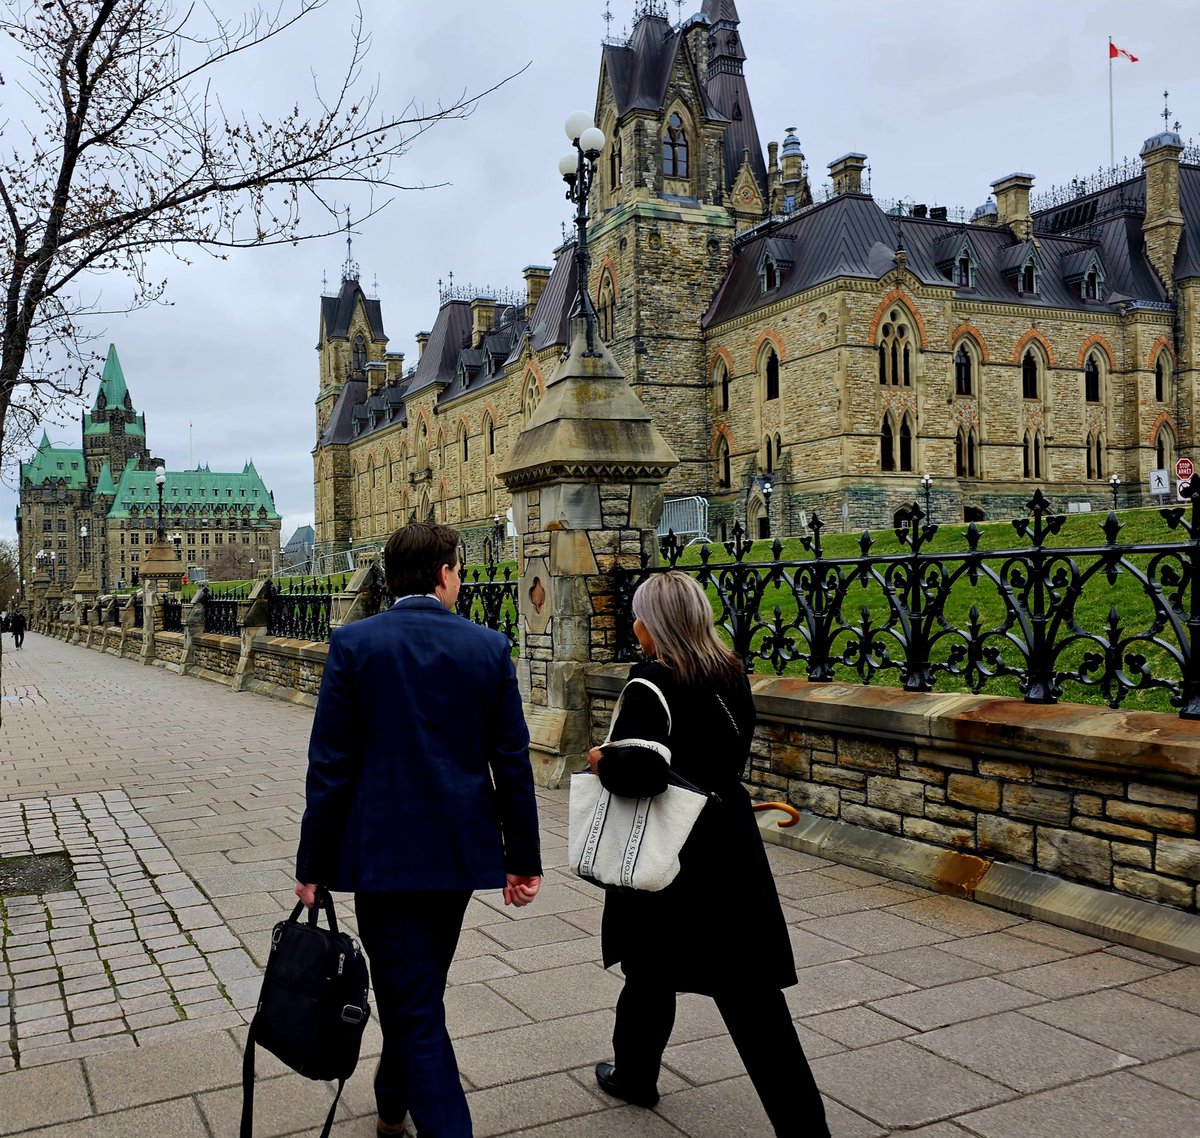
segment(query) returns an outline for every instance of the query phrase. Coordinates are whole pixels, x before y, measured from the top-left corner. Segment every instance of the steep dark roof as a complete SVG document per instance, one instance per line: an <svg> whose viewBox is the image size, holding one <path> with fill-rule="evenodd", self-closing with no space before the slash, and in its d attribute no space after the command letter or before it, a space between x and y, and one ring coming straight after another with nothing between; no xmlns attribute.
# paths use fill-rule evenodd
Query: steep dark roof
<svg viewBox="0 0 1200 1138"><path fill-rule="evenodd" d="M355 409L366 398L367 384L364 379L351 378L346 381L336 401L321 439L321 446L339 443L346 443L355 437L353 423Z"/></svg>
<svg viewBox="0 0 1200 1138"><path fill-rule="evenodd" d="M1144 256L1140 214L1132 207L1122 210L1121 202L1136 203L1138 186L1125 185L1123 198L1116 187L1099 196L1109 195L1085 229L1063 234L1037 233L1039 291L1036 296L1017 296L1010 274L1023 263L1034 243L1016 243L1008 229L930 219L898 218L885 213L868 195L847 194L822 203L775 226L754 232L737 245L734 261L703 321L707 328L841 276L878 280L895 266L897 246L903 243L907 269L924 284L955 287L938 266L946 264L947 251L967 235L975 254L972 288L961 292L977 299L1022 305L1087 310L1099 303L1082 299L1077 283L1067 283L1082 259L1097 255L1104 266L1106 295L1101 302L1166 300L1165 293ZM764 295L757 270L764 248L780 238L792 238L795 260L777 288ZM1185 169L1188 204L1184 210L1189 238L1200 229L1200 170ZM1199 249L1191 243L1176 263L1193 271L1200 266Z"/></svg>
<svg viewBox="0 0 1200 1138"><path fill-rule="evenodd" d="M450 300L442 305L420 359L410 378L405 394L410 396L432 385L450 383L454 378L459 354L465 346L469 346L472 327L472 319L469 302L462 300Z"/></svg>
<svg viewBox="0 0 1200 1138"><path fill-rule="evenodd" d="M1181 209L1186 222L1185 229L1177 255L1174 271L1174 280L1179 281L1192 277L1200 276L1200 166L1180 165L1180 189Z"/></svg>
<svg viewBox="0 0 1200 1138"><path fill-rule="evenodd" d="M750 167L765 197L767 189L766 166L743 68L746 57L738 30L739 20L734 0L705 0L701 15L710 24L708 74L706 78L706 90L713 105L729 122L722 139L726 189L731 189L748 151Z"/></svg>
<svg viewBox="0 0 1200 1138"><path fill-rule="evenodd" d="M352 278L343 280L341 289L337 297L321 296L321 315L326 337L336 339L348 337L350 324L357 301L360 297L368 320L372 338L376 340L386 340L379 299L366 298L357 279Z"/></svg>
<svg viewBox="0 0 1200 1138"><path fill-rule="evenodd" d="M548 346L567 343L568 322L577 291L577 277L573 241L557 251L555 263L550 276L540 296L529 323L533 351L539 351Z"/></svg>
<svg viewBox="0 0 1200 1138"><path fill-rule="evenodd" d="M655 15L645 15L637 23L626 45L604 44L602 58L612 86L618 117L633 109L659 111L665 103L668 82L677 56L682 46L682 33L673 29L665 18ZM699 76L704 116L715 120L723 117L708 97L703 81Z"/></svg>

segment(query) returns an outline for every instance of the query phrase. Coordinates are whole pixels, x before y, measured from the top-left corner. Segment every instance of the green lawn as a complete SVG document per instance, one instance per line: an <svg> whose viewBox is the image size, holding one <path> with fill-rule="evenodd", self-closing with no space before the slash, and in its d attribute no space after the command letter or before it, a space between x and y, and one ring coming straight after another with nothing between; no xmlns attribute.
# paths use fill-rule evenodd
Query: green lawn
<svg viewBox="0 0 1200 1138"><path fill-rule="evenodd" d="M1012 620L1015 609L1037 610L1039 590L1027 580L1034 563L1033 542L1006 522L977 525L975 549L991 554L986 559L968 557L968 527L964 522L939 527L914 559L912 548L891 529L870 535L823 534L821 563L799 538L782 542L782 569L773 568L772 541L755 542L743 558L747 586L739 602L731 555L722 544L708 547L709 594L721 625L735 624L734 605L758 616L749 620L756 671L807 675L807 663L797 658L825 619L832 646L833 679L899 686L904 636L926 638L937 691L969 690L974 684L993 694L1022 695L1013 676L971 677L963 668L972 649L958 629L997 630L985 640L981 665L988 673L1025 667L1018 643L1035 634ZM1152 681L1179 678L1178 639L1169 627L1158 636L1168 647L1133 638L1155 626L1155 605L1131 568L1150 574L1185 614L1191 591L1170 582L1182 579L1191 545L1183 528L1171 530L1157 509L1121 511L1118 547L1106 555L1105 513L1067 515L1057 532L1045 534L1041 554L1042 609L1050 614L1044 637L1059 649L1053 667L1058 673L1084 672L1078 679L1062 678L1062 700L1090 703L1121 701L1125 707L1172 711L1168 694ZM1119 684L1099 685L1106 655L1122 667L1128 682L1143 689L1124 693ZM691 545L679 559L680 568L700 566L705 553ZM1122 565L1120 548L1131 544L1163 546L1163 551L1131 554ZM1072 600L1076 633L1065 617ZM795 592L807 601L803 614Z"/></svg>

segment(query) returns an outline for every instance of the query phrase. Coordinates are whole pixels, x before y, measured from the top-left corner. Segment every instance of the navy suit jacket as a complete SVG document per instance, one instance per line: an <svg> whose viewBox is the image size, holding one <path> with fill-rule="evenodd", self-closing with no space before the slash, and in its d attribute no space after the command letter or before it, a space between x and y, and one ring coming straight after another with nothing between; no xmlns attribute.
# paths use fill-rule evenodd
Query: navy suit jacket
<svg viewBox="0 0 1200 1138"><path fill-rule="evenodd" d="M542 873L536 808L528 749L529 740L507 638L450 612L433 597L412 597L379 614L333 631L310 739L305 808L297 857L296 879L343 892L502 888L506 872L528 876Z"/></svg>

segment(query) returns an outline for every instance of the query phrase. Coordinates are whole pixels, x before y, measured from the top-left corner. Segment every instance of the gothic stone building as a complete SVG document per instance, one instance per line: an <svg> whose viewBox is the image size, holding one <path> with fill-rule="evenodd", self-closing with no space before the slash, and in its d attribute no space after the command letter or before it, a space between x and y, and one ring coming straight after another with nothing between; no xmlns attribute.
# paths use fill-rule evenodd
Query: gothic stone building
<svg viewBox="0 0 1200 1138"><path fill-rule="evenodd" d="M67 592L83 569L85 555L94 583L102 592L137 583L140 559L157 535L158 500L155 468L163 462L148 451L145 416L135 411L114 345L110 347L94 404L82 422L82 448L53 447L44 432L33 458L21 465L17 526L22 576L25 581L42 568ZM280 516L252 461L239 473L212 472L207 465L184 471L167 470L163 491L165 525L176 542L183 573L188 565L206 566L220 559L223 549L233 546L267 567L279 546Z"/></svg>
<svg viewBox="0 0 1200 1138"><path fill-rule="evenodd" d="M1040 486L1058 506L1108 504L1114 473L1124 505L1149 501L1146 480L1195 445L1200 330L1200 158L1169 130L1146 141L1140 164L1037 202L1028 173L993 181L991 198L970 216L918 205L886 208L868 192L865 155L853 151L829 163L830 187L815 201L795 130L763 154L754 119L734 0L704 0L702 13L674 27L651 0L645 0L628 42L602 48L595 118L607 137L590 201L591 296L610 347L681 461L665 488L668 496L702 496L716 536L740 520L755 536L799 531L814 510L858 528L885 524L918 497L921 474L932 475L937 519L1008 517ZM551 269L527 268L525 301L510 305L482 295L444 293L432 331L417 335L422 357L412 370L387 350L380 309L347 273L339 296L322 299L315 469L317 546L381 539L402 520L433 517L488 535L509 503L493 471L538 398L563 342L575 261L567 245Z"/></svg>

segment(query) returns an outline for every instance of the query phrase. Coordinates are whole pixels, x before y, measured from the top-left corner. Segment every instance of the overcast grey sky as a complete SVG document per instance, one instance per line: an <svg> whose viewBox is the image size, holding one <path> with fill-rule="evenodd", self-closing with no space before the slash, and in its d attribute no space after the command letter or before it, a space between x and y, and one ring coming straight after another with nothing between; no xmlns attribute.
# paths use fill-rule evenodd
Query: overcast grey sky
<svg viewBox="0 0 1200 1138"><path fill-rule="evenodd" d="M1035 175L1035 193L1108 165L1108 37L1140 58L1114 61L1116 155L1136 157L1143 140L1162 129L1163 89L1185 138L1200 137L1200 5L1194 0L882 0L738 0L749 88L763 145L796 126L816 191L830 161L852 149L869 155L875 196L972 208L986 199L991 181L1017 170ZM383 102L399 108L413 98L427 107L493 83L530 62L528 70L485 101L471 119L443 124L416 143L399 170L410 184L452 182L447 188L400 194L388 209L355 232L353 249L364 287L379 296L391 347L416 362L415 333L432 325L437 309L437 282L453 271L455 283L519 289L524 265L550 263L568 213L556 162L569 147L561 126L569 111L595 107L604 0L361 0L373 44L364 77L379 80ZM154 265L169 279L168 305L95 321L98 352L115 342L135 405L146 414L150 446L174 469L205 461L215 469L238 469L252 457L283 516L283 540L312 517L311 455L317 375L316 342L323 273L331 292L339 285L346 244L337 238L286 248L239 252L223 263L198 254L187 267L164 257ZM310 100L312 78L332 85L349 53L353 2L330 0L327 6L220 88L224 102L253 112ZM0 488L0 538L15 535L15 471ZM53 442L79 447L78 408L46 427ZM611 0L613 34L632 24L635 0ZM7 44L0 46L0 72L12 74ZM242 9L236 0L214 0L222 14ZM121 284L106 285L105 301L118 302ZM357 213L364 200L348 191L345 198Z"/></svg>

